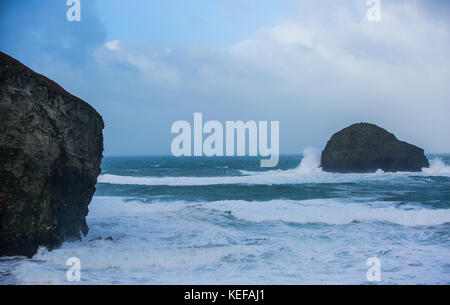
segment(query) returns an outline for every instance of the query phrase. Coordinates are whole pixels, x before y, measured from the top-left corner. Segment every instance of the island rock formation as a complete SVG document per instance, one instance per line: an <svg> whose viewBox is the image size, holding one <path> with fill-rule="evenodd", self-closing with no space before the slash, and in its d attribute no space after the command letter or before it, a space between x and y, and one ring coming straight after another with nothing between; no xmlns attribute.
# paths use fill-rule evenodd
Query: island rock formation
<svg viewBox="0 0 450 305"><path fill-rule="evenodd" d="M395 136L384 129L372 124L366 123L354 124L338 132L331 137L322 153L321 160L321 166L324 171L342 173L361 173L374 172L380 169L386 172L395 172L399 171L416 172L420 171L425 167L429 167L429 163L424 154L424 150L408 143L398 140Z"/></svg>
<svg viewBox="0 0 450 305"><path fill-rule="evenodd" d="M52 249L60 245L64 240L81 238L81 234L87 234L88 227L85 219L88 213L88 206L93 196L102 158L104 124L101 116L90 105L67 92L53 81L31 70L16 60L0 51L0 255L16 255L33 256L41 245Z"/></svg>

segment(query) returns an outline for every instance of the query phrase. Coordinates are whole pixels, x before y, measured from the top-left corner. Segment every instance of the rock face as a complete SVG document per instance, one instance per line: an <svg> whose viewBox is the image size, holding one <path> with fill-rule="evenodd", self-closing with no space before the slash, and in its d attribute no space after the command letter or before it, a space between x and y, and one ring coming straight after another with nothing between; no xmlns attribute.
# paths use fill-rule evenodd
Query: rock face
<svg viewBox="0 0 450 305"><path fill-rule="evenodd" d="M404 171L413 172L418 172L424 167L429 167L429 163L424 154L424 150L408 143L400 141L391 133L375 125L366 123L359 123L350 126L333 135L326 145L321 157L321 165L324 171L343 173L359 173L374 172L379 169L388 172Z"/></svg>
<svg viewBox="0 0 450 305"><path fill-rule="evenodd" d="M103 148L103 137L102 132L104 125L102 118L90 105L70 94L54 82L32 71L19 62L0 51L0 244L0 255L24 255L30 257L35 254L39 245L43 245L51 249L58 246L66 239L80 239L81 233L87 234L88 228L85 218L88 213L88 206L95 191L95 186L100 170Z"/></svg>

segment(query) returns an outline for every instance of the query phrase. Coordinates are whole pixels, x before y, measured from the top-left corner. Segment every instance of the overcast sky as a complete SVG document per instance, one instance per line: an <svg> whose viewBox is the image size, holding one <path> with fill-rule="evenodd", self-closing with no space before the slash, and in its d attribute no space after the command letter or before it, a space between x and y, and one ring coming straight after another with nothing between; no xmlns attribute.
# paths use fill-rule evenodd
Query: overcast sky
<svg viewBox="0 0 450 305"><path fill-rule="evenodd" d="M205 120L255 120L280 121L280 154L300 153L307 145L322 149L333 133L355 122L371 122L387 129L402 139L424 148L428 152L450 152L450 0L381 0L381 22L368 22L366 0L288 0L280 1L258 0L170 0L158 1L136 0L81 0L81 22L67 22L65 0L0 0L0 50L18 59L36 71L49 77L96 108L105 120L105 155L143 155L170 154L170 144L174 136L169 129L175 120L193 121L193 112L202 112Z"/></svg>

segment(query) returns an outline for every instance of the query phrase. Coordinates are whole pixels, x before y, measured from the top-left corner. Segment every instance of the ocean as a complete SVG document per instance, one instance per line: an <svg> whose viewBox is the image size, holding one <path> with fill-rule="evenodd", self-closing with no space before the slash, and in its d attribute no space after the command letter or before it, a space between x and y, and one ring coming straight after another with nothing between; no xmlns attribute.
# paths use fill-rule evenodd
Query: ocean
<svg viewBox="0 0 450 305"><path fill-rule="evenodd" d="M96 193L90 205L87 220L90 232L82 241L66 242L59 248L51 251L42 247L32 259L21 257L0 257L0 284L372 284L450 284L450 155L427 155L432 166L418 173L385 173L380 170L370 174L337 174L323 172L319 167L319 154L312 149L306 149L303 155L281 156L278 168L260 168L259 158L249 157L178 158L172 157L104 157ZM66 275L69 268L66 263L70 257L77 257L81 264L80 282L68 282ZM371 282L366 275L369 269L366 261L373 256L380 261L381 282Z"/></svg>

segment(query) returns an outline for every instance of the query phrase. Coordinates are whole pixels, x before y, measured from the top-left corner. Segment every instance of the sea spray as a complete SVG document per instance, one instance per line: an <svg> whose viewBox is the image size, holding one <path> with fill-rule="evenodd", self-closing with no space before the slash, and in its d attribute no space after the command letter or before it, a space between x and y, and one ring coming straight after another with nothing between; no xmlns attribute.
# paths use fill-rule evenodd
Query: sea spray
<svg viewBox="0 0 450 305"><path fill-rule="evenodd" d="M423 168L422 171L424 174L435 175L440 175L449 176L450 174L450 166L448 166L444 163L442 159L438 158L433 158L435 159L430 160L430 167L428 168Z"/></svg>
<svg viewBox="0 0 450 305"><path fill-rule="evenodd" d="M322 171L320 167L320 151L317 149L313 147L308 147L304 149L303 154L303 158L298 168L297 169L299 174L307 174L318 173Z"/></svg>

